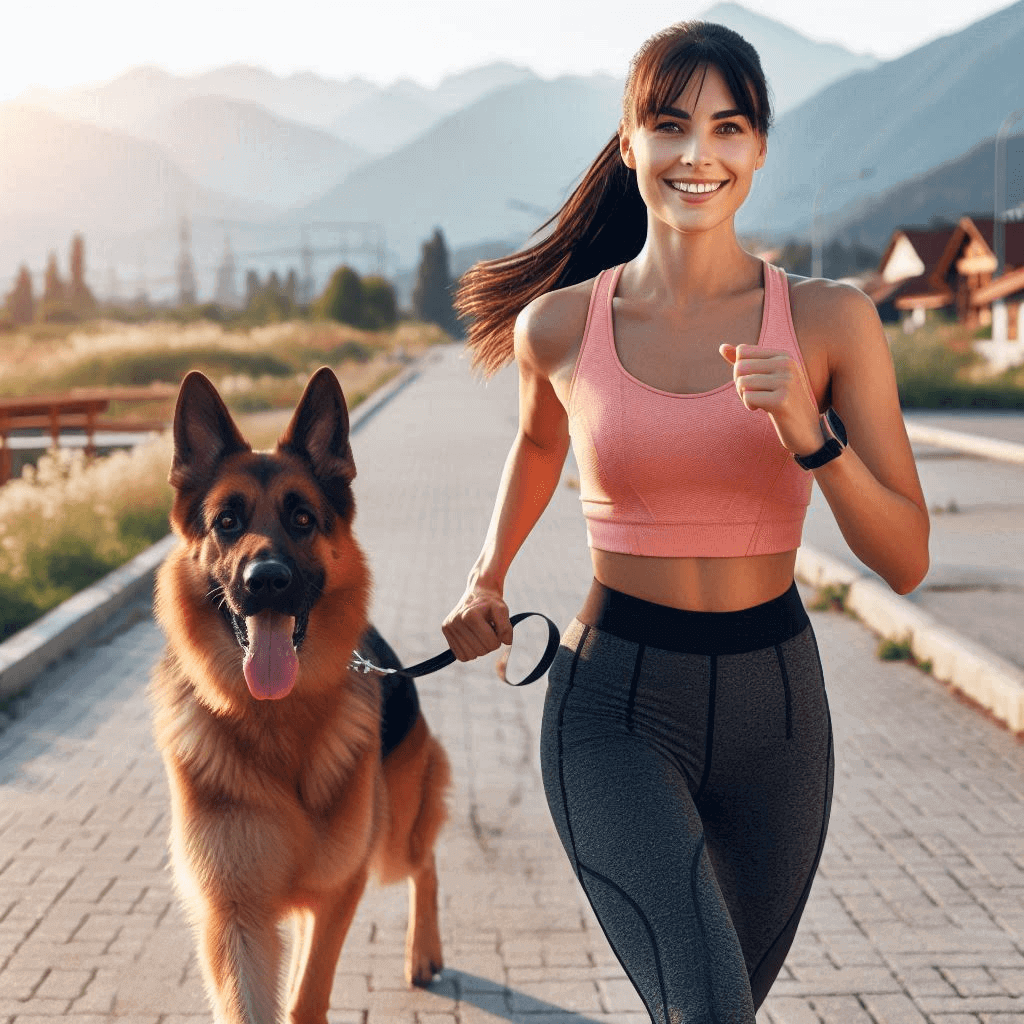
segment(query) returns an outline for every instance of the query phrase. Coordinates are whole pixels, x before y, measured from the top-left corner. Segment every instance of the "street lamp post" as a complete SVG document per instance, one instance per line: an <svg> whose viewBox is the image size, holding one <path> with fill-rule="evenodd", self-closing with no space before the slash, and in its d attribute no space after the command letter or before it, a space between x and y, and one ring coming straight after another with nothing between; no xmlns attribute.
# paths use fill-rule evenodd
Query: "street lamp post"
<svg viewBox="0 0 1024 1024"><path fill-rule="evenodd" d="M1005 259L1005 210L1004 193L1006 189L1006 158L1007 138L1010 127L1024 116L1024 107L1013 111L1005 117L997 133L994 150L995 177L994 184L994 212L993 235L994 250L997 263L993 277L997 277L1003 272ZM1000 161L1000 144L1003 148L1003 159Z"/></svg>
<svg viewBox="0 0 1024 1024"><path fill-rule="evenodd" d="M811 277L821 278L822 274L822 241L820 236L819 219L819 206L821 197L827 188L840 183L865 179L871 177L875 171L875 167L868 167L841 178L824 181L817 189L812 208L812 260Z"/></svg>

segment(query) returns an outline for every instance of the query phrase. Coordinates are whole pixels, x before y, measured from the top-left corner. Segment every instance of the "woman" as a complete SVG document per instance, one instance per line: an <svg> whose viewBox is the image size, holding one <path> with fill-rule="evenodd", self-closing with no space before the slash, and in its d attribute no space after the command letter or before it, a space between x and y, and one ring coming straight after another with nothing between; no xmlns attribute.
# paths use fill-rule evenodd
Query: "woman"
<svg viewBox="0 0 1024 1024"><path fill-rule="evenodd" d="M464 594L441 628L459 660L470 660L512 641L503 584L510 562L554 493L572 437L595 580L550 669L541 741L543 782L556 829L612 948L657 1023L711 1021L752 1023L790 948L825 841L833 781L832 732L816 643L794 583L795 554L814 477L853 552L901 594L912 590L927 573L929 520L901 415L888 345L872 303L854 287L787 275L740 248L733 220L766 156L771 107L757 54L737 33L713 24L690 21L653 36L633 59L619 129L558 216L554 231L531 249L472 269L459 293L477 363L492 372L514 356L520 375L520 425L503 473L490 528Z"/></svg>

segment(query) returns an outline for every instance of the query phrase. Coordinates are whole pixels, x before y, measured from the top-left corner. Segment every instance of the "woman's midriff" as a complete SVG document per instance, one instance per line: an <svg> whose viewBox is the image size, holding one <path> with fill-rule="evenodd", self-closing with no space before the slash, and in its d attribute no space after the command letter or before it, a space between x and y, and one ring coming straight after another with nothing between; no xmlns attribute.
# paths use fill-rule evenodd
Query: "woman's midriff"
<svg viewBox="0 0 1024 1024"><path fill-rule="evenodd" d="M737 611L769 601L785 592L793 582L796 550L772 554L727 558L680 558L631 555L591 548L595 578L609 588L658 604L693 611Z"/></svg>

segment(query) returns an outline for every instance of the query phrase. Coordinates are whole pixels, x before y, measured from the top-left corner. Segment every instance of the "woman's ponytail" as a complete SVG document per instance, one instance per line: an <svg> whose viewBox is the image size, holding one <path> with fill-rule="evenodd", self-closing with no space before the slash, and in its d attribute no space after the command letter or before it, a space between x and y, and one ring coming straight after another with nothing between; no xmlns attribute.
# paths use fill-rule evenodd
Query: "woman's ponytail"
<svg viewBox="0 0 1024 1024"><path fill-rule="evenodd" d="M472 367L490 376L513 360L513 325L520 311L536 296L589 279L604 269L635 258L644 244L647 227L646 209L638 189L635 172L622 163L618 133L611 138L560 211L538 229L538 234L554 223L554 229L534 245L505 257L476 264L462 276L454 304L461 318L469 320L467 345L472 352Z"/></svg>

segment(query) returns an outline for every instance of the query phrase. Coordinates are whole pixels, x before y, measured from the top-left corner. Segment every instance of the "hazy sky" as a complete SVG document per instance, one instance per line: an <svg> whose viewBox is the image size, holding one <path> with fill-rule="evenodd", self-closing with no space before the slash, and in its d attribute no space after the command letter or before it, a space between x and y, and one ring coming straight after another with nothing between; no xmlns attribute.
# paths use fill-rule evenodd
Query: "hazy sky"
<svg viewBox="0 0 1024 1024"><path fill-rule="evenodd" d="M702 14L714 0L641 0L637 3L585 0L364 0L353 3L304 0L233 2L178 0L173 3L148 3L137 0L51 0L7 5L3 16L4 52L0 67L0 100L13 98L29 85L65 86L110 79L134 64L156 64L176 73L191 73L234 62L256 63L282 75L306 69L339 79L358 74L384 84L404 75L431 86L446 74L500 58L527 65L544 76L605 70L623 76L630 55L650 33L677 20ZM774 0L747 0L746 7L785 23L815 39L838 42L853 50L892 58L1008 5L1005 0Z"/></svg>

